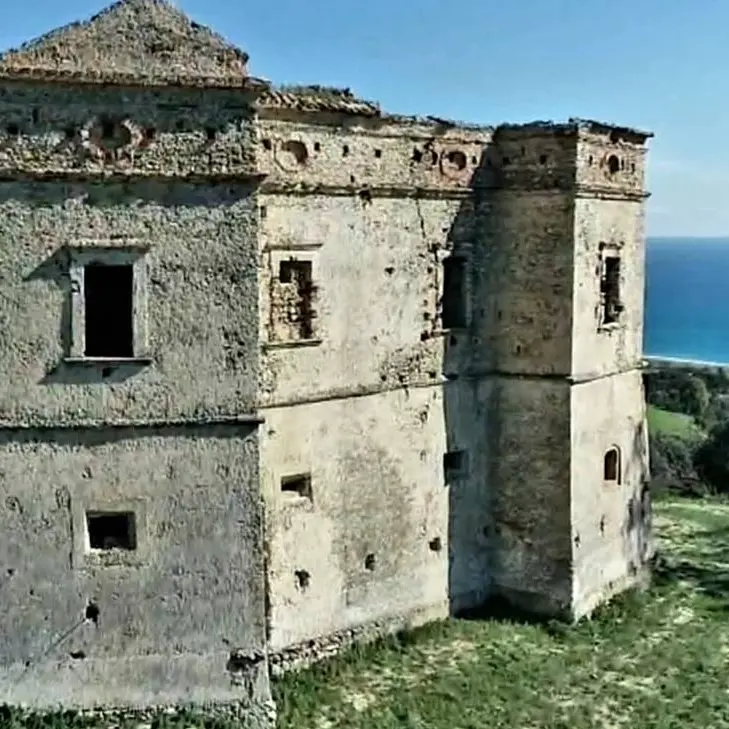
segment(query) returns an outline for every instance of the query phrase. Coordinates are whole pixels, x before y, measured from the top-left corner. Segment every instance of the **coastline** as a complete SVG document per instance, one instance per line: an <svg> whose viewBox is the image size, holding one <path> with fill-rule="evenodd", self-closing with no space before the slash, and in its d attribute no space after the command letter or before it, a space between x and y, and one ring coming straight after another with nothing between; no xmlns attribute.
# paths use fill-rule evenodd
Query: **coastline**
<svg viewBox="0 0 729 729"><path fill-rule="evenodd" d="M709 361L690 358L673 357L658 355L644 355L643 359L649 366L668 367L680 368L685 367L700 369L716 369L729 368L729 362Z"/></svg>

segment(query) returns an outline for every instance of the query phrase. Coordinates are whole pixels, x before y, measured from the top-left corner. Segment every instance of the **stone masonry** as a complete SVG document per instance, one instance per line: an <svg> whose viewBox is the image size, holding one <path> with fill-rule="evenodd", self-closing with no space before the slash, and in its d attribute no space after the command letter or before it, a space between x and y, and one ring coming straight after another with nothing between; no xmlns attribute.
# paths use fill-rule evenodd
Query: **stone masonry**
<svg viewBox="0 0 729 729"><path fill-rule="evenodd" d="M35 706L110 707L123 710L182 703L236 705L258 726L271 720L269 673L334 651L342 642L455 614L497 595L536 613L575 620L624 588L644 581L652 552L642 362L645 132L588 121L485 127L395 116L344 91L316 87L276 88L247 74L247 55L162 0L122 0L88 21L63 28L0 57L0 369L4 386L0 392L0 701Z"/></svg>

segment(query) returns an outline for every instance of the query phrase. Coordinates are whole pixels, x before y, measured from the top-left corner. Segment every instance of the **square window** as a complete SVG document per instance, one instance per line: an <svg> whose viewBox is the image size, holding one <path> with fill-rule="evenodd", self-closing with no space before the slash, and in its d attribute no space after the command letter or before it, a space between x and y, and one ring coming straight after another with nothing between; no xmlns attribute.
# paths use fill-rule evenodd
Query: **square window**
<svg viewBox="0 0 729 729"><path fill-rule="evenodd" d="M136 520L133 512L87 512L86 521L89 545L92 550L105 550L118 549L131 551L137 549Z"/></svg>
<svg viewBox="0 0 729 729"><path fill-rule="evenodd" d="M129 358L134 356L134 265L109 265L93 263L84 267L85 356L90 357Z"/></svg>

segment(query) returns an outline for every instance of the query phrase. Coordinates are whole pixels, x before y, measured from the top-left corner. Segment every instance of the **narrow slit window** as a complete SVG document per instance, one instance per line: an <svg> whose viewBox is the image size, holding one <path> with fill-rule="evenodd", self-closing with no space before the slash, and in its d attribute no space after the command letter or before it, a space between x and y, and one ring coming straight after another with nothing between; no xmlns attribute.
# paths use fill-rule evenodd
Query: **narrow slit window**
<svg viewBox="0 0 729 729"><path fill-rule="evenodd" d="M444 328L462 328L467 325L466 286L466 259L452 256L445 259L443 263L442 323Z"/></svg>
<svg viewBox="0 0 729 729"><path fill-rule="evenodd" d="M621 480L620 475L620 452L617 448L613 447L606 452L604 456L604 462L603 477L605 481L619 484Z"/></svg>
<svg viewBox="0 0 729 729"><path fill-rule="evenodd" d="M134 356L133 328L133 265L114 265L90 264L84 268L85 347L85 356L90 357L128 358Z"/></svg>
<svg viewBox="0 0 729 729"><path fill-rule="evenodd" d="M623 309L621 300L620 281L621 269L620 262L620 258L616 256L609 256L604 259L603 272L601 283L601 291L603 314L602 320L604 324L610 324L618 322Z"/></svg>
<svg viewBox="0 0 729 729"><path fill-rule="evenodd" d="M104 550L119 549L131 551L137 549L137 543L135 517L132 512L89 512L86 516L89 541L90 548L94 550Z"/></svg>
<svg viewBox="0 0 729 729"><path fill-rule="evenodd" d="M307 473L283 477L281 480L281 491L285 494L295 497L304 498L312 500L312 490L311 475Z"/></svg>

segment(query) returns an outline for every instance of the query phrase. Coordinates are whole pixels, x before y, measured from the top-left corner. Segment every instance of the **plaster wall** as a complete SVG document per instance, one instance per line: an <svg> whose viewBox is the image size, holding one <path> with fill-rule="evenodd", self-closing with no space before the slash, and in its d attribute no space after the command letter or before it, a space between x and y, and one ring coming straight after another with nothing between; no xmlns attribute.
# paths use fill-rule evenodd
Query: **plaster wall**
<svg viewBox="0 0 729 729"><path fill-rule="evenodd" d="M267 699L262 531L262 512L259 494L257 434L249 427L206 427L185 428L6 431L0 432L0 562L3 566L0 618L0 701L37 706L145 706L178 703ZM135 514L137 549L90 550L86 524L86 511L130 511ZM230 655L240 651L251 660L241 672ZM98 610L97 620L84 620L92 603Z"/></svg>
<svg viewBox="0 0 729 729"><path fill-rule="evenodd" d="M572 532L574 575L574 602L576 615L583 614L627 585L640 579L647 561L652 555L650 498L646 489L649 480L647 431L641 371L635 370L574 386L571 399L572 487ZM605 481L603 468L606 451L616 446L620 454L620 482Z"/></svg>

